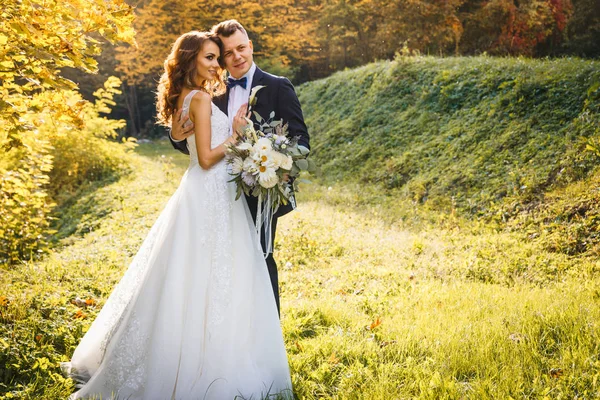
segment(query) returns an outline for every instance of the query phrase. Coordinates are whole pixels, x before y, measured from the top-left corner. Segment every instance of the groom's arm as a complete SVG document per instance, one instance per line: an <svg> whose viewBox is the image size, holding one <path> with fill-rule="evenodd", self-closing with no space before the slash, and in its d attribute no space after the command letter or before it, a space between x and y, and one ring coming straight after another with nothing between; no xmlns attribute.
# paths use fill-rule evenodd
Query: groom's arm
<svg viewBox="0 0 600 400"><path fill-rule="evenodd" d="M187 142L185 139L180 141L175 141L171 135L170 131L169 133L169 139L171 142L174 148L187 155L189 155L189 150L187 146Z"/></svg>
<svg viewBox="0 0 600 400"><path fill-rule="evenodd" d="M186 138L192 134L193 134L193 125L189 119L189 115L182 119L181 117L182 113L182 110L180 110L171 118L171 129L169 132L169 138L174 148L187 155L189 155L189 150L187 146L187 142ZM187 129L185 126L187 121L188 123L189 121ZM174 138L178 138L177 140Z"/></svg>
<svg viewBox="0 0 600 400"><path fill-rule="evenodd" d="M286 78L279 78L279 82L277 96L278 114L277 118L281 118L283 121L288 123L289 137L299 137L298 143L310 149L308 130L304 121L303 115L299 100L297 96L294 88L290 81ZM294 197L291 197L287 205L281 205L273 217L279 217L288 213L296 207Z"/></svg>
<svg viewBox="0 0 600 400"><path fill-rule="evenodd" d="M287 78L280 78L277 103L279 110L278 117L282 118L284 122L288 122L289 137L299 137L299 144L304 146L310 149L310 140L307 128L304 119L300 103L293 86Z"/></svg>

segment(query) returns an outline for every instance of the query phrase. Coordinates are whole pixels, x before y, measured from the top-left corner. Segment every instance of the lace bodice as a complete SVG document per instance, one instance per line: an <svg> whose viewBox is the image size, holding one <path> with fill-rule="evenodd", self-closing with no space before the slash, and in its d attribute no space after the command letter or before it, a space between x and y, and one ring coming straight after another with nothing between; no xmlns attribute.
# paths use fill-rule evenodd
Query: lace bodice
<svg viewBox="0 0 600 400"><path fill-rule="evenodd" d="M211 148L215 148L226 140L230 135L229 119L215 104L211 102ZM197 165L198 163L198 159L195 138L194 134L186 139L190 156L190 166ZM193 90L185 97L182 108L182 117L189 115L189 109L193 96L200 91L198 90Z"/></svg>

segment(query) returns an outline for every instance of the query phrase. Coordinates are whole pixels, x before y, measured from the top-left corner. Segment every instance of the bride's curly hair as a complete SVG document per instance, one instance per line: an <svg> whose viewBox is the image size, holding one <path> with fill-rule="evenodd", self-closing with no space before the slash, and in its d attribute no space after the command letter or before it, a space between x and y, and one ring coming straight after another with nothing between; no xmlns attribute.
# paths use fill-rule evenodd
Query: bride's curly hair
<svg viewBox="0 0 600 400"><path fill-rule="evenodd" d="M223 48L222 43L217 35L207 32L191 31L180 36L173 45L172 50L164 63L164 72L160 79L157 90L157 119L159 124L171 127L172 118L176 111L178 99L184 88L204 90L213 96L225 92L225 85L223 79L223 64L219 57L219 62L221 69L213 81L195 82L197 74L196 59L205 41L209 40L217 44L222 52Z"/></svg>

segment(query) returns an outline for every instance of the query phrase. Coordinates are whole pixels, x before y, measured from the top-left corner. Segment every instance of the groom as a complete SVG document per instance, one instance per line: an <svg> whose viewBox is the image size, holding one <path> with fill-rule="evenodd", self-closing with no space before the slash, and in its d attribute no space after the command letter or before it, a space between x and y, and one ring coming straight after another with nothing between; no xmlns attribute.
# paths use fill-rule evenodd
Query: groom
<svg viewBox="0 0 600 400"><path fill-rule="evenodd" d="M299 144L309 148L309 136L299 101L292 85L288 79L267 73L259 69L253 61L253 45L248 36L246 31L238 21L233 19L219 23L212 28L212 32L219 36L223 44L222 62L229 73L226 93L212 100L229 118L230 126L239 108L248 102L249 96L252 88L259 85L265 85L256 95L256 103L253 108L259 115L268 118L271 112L275 113L274 120L281 119L288 124L288 138L299 137ZM185 139L193 133L193 127L183 128L185 120L173 122L171 137L171 141L174 147L184 153L189 154ZM271 251L266 260L278 310L280 309L277 266ZM286 206L281 205L273 217L271 228L271 241L274 241L278 217L286 214L294 208L295 201L292 197ZM245 196L254 221L256 221L257 207L257 197ZM264 252L266 248L264 231L261 235L261 243ZM254 114L249 118L256 123Z"/></svg>

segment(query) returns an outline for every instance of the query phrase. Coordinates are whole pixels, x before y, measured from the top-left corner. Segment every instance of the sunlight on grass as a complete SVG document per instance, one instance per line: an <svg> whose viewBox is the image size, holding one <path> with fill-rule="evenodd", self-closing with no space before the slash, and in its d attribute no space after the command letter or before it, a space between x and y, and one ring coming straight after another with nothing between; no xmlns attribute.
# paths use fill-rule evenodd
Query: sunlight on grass
<svg viewBox="0 0 600 400"><path fill-rule="evenodd" d="M567 398L578 395L588 399L599 394L600 363L598 356L600 309L599 278L584 280L577 276L598 268L597 261L571 262L563 257L537 249L520 248L519 238L506 234L474 235L468 232L435 230L415 231L399 230L364 212L327 206L322 203L305 202L295 214L279 222L278 241L282 285L283 323L297 393L300 398L423 398L513 398L534 397ZM535 254L557 268L539 271L529 254ZM489 253L484 273L475 270L476 254ZM512 264L523 264L517 271Z"/></svg>
<svg viewBox="0 0 600 400"><path fill-rule="evenodd" d="M299 209L280 220L275 255L279 265L282 297L282 322L296 396L301 399L407 399L594 398L600 396L600 266L596 258L573 258L545 251L541 245L522 240L522 235L487 227L405 203L392 204L367 192L358 194L352 186L329 188L303 184ZM187 161L169 148L169 142L143 144L134 157L134 172L79 199L74 234L62 240L60 246L44 260L1 271L0 280L0 362L1 399L64 399L73 390L71 382L61 377L58 362L67 361L178 184Z"/></svg>

